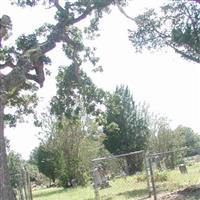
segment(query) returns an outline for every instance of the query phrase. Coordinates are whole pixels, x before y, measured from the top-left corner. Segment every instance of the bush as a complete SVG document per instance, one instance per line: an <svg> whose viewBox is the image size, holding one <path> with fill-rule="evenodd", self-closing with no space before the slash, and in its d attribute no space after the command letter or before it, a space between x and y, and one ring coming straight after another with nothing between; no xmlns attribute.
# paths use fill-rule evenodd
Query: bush
<svg viewBox="0 0 200 200"><path fill-rule="evenodd" d="M167 173L165 172L160 171L156 171L154 174L154 180L158 182L163 182L168 180Z"/></svg>
<svg viewBox="0 0 200 200"><path fill-rule="evenodd" d="M146 181L147 177L146 178L146 174L143 173L139 175L138 174L136 178L137 182L142 182Z"/></svg>

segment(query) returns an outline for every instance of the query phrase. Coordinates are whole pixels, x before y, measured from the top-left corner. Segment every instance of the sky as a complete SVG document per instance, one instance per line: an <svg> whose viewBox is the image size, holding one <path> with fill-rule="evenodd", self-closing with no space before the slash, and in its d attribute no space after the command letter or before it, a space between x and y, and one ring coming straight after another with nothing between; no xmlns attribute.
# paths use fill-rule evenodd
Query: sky
<svg viewBox="0 0 200 200"><path fill-rule="evenodd" d="M101 58L100 63L103 67L104 73L91 73L91 68L84 67L97 86L109 91L114 91L117 85L123 84L128 85L132 93L136 103L145 102L150 105L150 111L163 116L167 116L171 121L172 129L181 124L190 127L195 131L200 133L200 66L192 62L186 61L169 49L157 52L150 52L136 53L134 48L128 39L128 34L127 29L135 28L133 22L124 17L117 9L113 9L110 15L104 17L100 25L101 32L101 36L92 43L97 47L97 55ZM34 9L21 9L9 6L8 0L1 0L0 15L5 14L10 15L13 21L13 40L17 36L23 33L29 33L40 25L46 21L53 20L50 9L45 9L40 8ZM18 124L16 128L6 128L5 134L10 140L10 145L12 149L22 154L23 158L27 159L32 149L37 146L39 142L38 137L38 133L39 129L34 127L30 119L28 123ZM51 77L47 77L43 88L39 91L39 95L42 99L37 110L44 110L52 96L56 94L55 79L54 81L58 66L67 63L67 61L59 47L49 54L53 60L52 66L48 67L52 72ZM163 1L151 0L134 0L126 10L129 15L133 16L143 12L145 8L158 6Z"/></svg>

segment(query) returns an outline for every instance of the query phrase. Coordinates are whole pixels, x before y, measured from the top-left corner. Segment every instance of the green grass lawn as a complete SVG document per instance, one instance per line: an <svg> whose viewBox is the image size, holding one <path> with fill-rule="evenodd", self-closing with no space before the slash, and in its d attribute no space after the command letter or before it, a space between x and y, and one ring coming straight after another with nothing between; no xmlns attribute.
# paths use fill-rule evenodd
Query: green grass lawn
<svg viewBox="0 0 200 200"><path fill-rule="evenodd" d="M168 179L166 182L156 182L156 188L158 192L169 191L169 192L178 190L189 186L199 184L200 182L200 163L196 163L190 166L187 166L187 171L189 172L185 174L181 174L178 169L172 170L166 171Z"/></svg>
<svg viewBox="0 0 200 200"><path fill-rule="evenodd" d="M109 182L110 186L109 188L99 190L99 195L100 193L101 200L116 200L137 199L143 197L148 196L148 193L146 181L142 182L137 182L137 176L132 176L125 178L119 178ZM188 167L188 174L181 174L178 169L173 170L169 171L166 171L167 175L167 181L161 182L156 182L156 189L158 193L175 191L182 188L196 184L200 183L200 163L196 163ZM80 187L67 189L55 188L40 190L34 191L33 194L34 200L94 200L94 191L91 185L86 187Z"/></svg>
<svg viewBox="0 0 200 200"><path fill-rule="evenodd" d="M145 182L137 183L136 179L133 175L132 177L122 178L120 178L110 182L110 187L108 188L103 189L99 190L99 193L102 200L108 200L115 199L120 200L131 199L135 197L140 197L149 195L148 194L147 187ZM73 188L69 189L62 189L54 188L50 189L38 190L33 192L34 200L93 200L94 198L94 191L91 185L86 187L78 187L74 189Z"/></svg>
<svg viewBox="0 0 200 200"><path fill-rule="evenodd" d="M33 199L36 200L93 200L94 198L94 193L91 187L76 187L78 188L70 189L55 188L39 190L33 192Z"/></svg>

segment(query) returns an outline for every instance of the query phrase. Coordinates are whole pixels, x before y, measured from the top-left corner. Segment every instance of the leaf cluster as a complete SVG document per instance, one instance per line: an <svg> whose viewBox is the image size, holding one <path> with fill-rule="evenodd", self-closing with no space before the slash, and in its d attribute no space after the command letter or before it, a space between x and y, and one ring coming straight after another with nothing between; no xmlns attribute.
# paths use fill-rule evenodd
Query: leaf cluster
<svg viewBox="0 0 200 200"><path fill-rule="evenodd" d="M75 118L79 117L82 111L85 110L87 114L97 115L101 112L97 105L102 105L105 94L103 90L96 87L92 81L86 74L85 72L79 69L77 70L73 65L67 68L61 67L58 74L57 78L57 88L58 88L56 96L53 97L51 103L51 112L55 114L58 118L62 119L63 116L69 118Z"/></svg>
<svg viewBox="0 0 200 200"><path fill-rule="evenodd" d="M200 37L200 25L199 21L200 17L200 5L194 1L180 0L174 0L168 3L167 3L161 7L159 11L152 9L148 10L144 13L137 16L134 20L137 26L137 30L129 30L129 39L133 44L137 51L141 51L145 48L149 49L149 50L162 48L167 46L172 48L184 58L195 62L199 63L200 59L199 55Z"/></svg>

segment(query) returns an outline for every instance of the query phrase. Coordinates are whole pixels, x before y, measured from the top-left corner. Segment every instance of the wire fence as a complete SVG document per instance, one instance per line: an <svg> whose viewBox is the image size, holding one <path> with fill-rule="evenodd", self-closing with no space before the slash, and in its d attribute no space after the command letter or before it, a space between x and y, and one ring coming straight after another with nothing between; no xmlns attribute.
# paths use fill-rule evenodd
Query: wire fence
<svg viewBox="0 0 200 200"><path fill-rule="evenodd" d="M186 148L182 149L171 151L154 154L149 155L149 162L152 167L153 172L152 177L153 185L155 186L154 191L154 200L159 199L163 194L170 193L178 191L182 191L185 189L196 187L200 182L200 148L191 149Z"/></svg>
<svg viewBox="0 0 200 200"><path fill-rule="evenodd" d="M118 200L135 199L146 199L150 198L155 200L159 199L164 194L182 190L200 184L200 148L190 149L184 148L182 149L177 149L173 151L163 152L152 154L141 151L109 157L99 158L92 160L93 170L92 168L93 176L93 185L95 193L95 200L114 199Z"/></svg>
<svg viewBox="0 0 200 200"><path fill-rule="evenodd" d="M150 186L149 179L146 177L148 176L144 151L137 151L139 152L134 152L126 154L115 156L96 159L92 160L93 166L93 176L95 195L96 200L105 199L130 199L141 197L148 197L150 192Z"/></svg>

